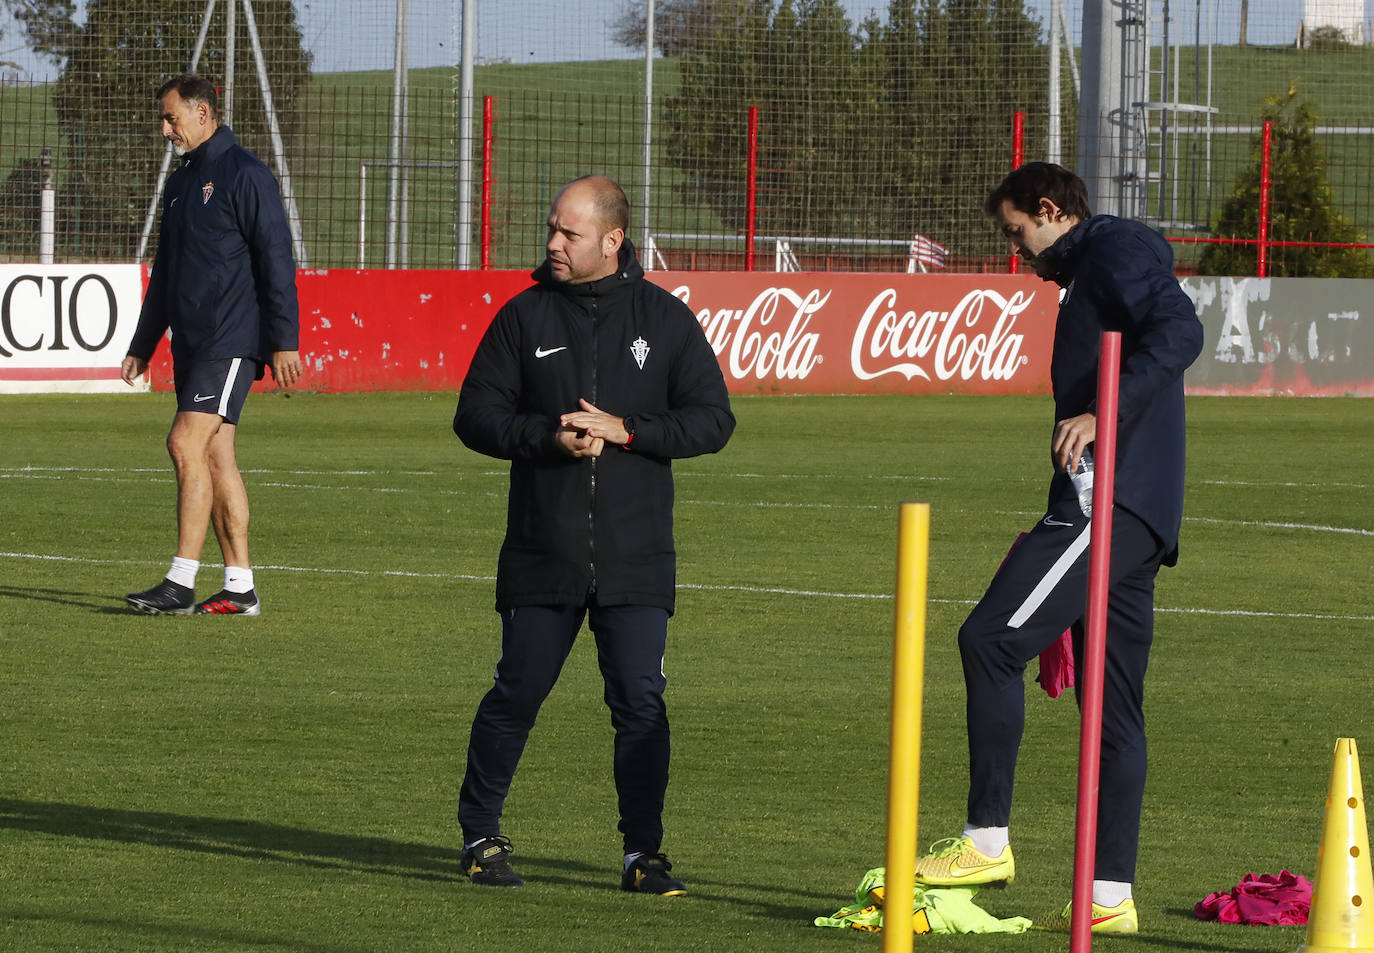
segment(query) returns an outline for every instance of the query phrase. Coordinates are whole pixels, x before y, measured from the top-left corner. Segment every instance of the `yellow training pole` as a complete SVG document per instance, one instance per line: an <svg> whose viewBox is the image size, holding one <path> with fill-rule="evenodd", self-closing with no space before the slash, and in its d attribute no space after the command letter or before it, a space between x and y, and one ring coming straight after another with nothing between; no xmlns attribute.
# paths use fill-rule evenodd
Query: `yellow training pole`
<svg viewBox="0 0 1374 953"><path fill-rule="evenodd" d="M883 953L909 953L913 948L914 863L916 854L924 651L926 615L930 511L929 503L901 503L899 525L891 716L883 944Z"/></svg>

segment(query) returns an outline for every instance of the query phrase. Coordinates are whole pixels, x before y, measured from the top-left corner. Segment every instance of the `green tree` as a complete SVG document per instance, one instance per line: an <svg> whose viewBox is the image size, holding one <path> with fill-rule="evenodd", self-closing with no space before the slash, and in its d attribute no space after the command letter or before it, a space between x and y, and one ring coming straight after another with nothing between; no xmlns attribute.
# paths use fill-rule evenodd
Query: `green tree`
<svg viewBox="0 0 1374 953"><path fill-rule="evenodd" d="M1270 212L1268 238L1272 241L1359 243L1367 240L1334 206L1326 159L1314 135L1319 116L1311 105L1301 99L1296 88L1290 87L1285 97L1269 96L1261 112L1261 119L1273 122L1270 155ZM1365 250L1352 248L1284 247L1268 249L1267 272L1272 277L1374 277L1374 262ZM1221 209L1215 231L1218 235L1252 240L1259 232L1262 136L1255 136L1252 165L1237 177L1232 194ZM1199 260L1199 273L1206 275L1255 275L1258 269L1258 250L1255 244L1209 244Z"/></svg>
<svg viewBox="0 0 1374 953"><path fill-rule="evenodd" d="M156 90L164 81L188 68L205 9L205 0L88 0L85 24L76 24L71 0L26 0L18 14L34 50L57 57L65 66L52 94L60 128L67 142L65 161L59 165L59 243L62 254L126 260L135 254L163 152L158 130ZM304 50L292 0L256 0L254 8L278 121L285 137L297 128L298 103L309 77L310 56ZM267 159L270 155L269 131L244 17L239 15L235 57L234 132L245 146ZM196 71L220 84L225 76L225 3L219 3Z"/></svg>
<svg viewBox="0 0 1374 953"><path fill-rule="evenodd" d="M682 89L667 103L669 160L685 173L687 201L707 204L729 228L742 228L745 216L746 120L751 104L760 108L759 177L759 230L764 233L824 237L908 239L918 231L964 254L987 253L1002 247L969 195L980 196L1009 170L1011 113L1042 101L1044 51L1039 24L1026 13L1022 0L891 0L885 23L872 16L853 27L837 0L716 0L715 29L681 64ZM1043 128L1043 106L1031 116L1027 127Z"/></svg>
<svg viewBox="0 0 1374 953"><path fill-rule="evenodd" d="M608 25L613 40L623 47L643 51L647 27L647 6L650 1L655 4L654 45L664 56L680 56L693 52L702 41L710 36L714 28L716 9L721 0L624 0L618 13Z"/></svg>

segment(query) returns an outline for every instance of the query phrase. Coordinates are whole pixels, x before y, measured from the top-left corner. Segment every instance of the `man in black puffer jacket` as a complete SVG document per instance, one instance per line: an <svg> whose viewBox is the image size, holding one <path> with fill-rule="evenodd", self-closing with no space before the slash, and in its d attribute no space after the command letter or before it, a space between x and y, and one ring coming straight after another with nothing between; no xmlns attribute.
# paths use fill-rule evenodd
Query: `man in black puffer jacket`
<svg viewBox="0 0 1374 953"><path fill-rule="evenodd" d="M562 188L548 216L547 260L532 274L537 284L509 301L497 314L475 354L460 394L453 429L468 448L511 462L507 531L498 562L496 604L504 631L494 684L480 703L472 727L458 813L464 839L463 866L475 884L522 886L509 863L510 843L499 831L502 806L536 714L560 672L585 618L594 636L615 732L614 770L625 856L621 884L624 890L673 896L686 892L661 850L663 803L668 779L669 731L663 696L667 622L675 607L672 460L721 450L735 426L720 366L698 322L685 304L646 280L627 237L629 202L610 179L589 175Z"/></svg>

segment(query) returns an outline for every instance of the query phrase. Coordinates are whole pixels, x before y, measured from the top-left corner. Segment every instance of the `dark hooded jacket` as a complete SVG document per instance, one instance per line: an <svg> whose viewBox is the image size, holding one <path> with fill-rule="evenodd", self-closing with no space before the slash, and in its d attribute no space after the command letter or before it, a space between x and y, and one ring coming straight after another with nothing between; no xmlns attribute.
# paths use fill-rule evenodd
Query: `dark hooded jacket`
<svg viewBox="0 0 1374 953"><path fill-rule="evenodd" d="M1204 332L1193 305L1174 275L1172 249L1156 231L1135 221L1100 214L1076 225L1040 256L1046 277L1065 288L1058 313L1051 366L1056 421L1095 411L1101 331L1122 332L1114 502L1142 519L1166 546L1166 564L1175 564L1183 507L1185 448L1184 372L1200 354ZM1058 473L1050 486L1050 507L1075 494L1066 475Z"/></svg>
<svg viewBox="0 0 1374 953"><path fill-rule="evenodd" d="M498 563L496 607L502 609L531 605L649 605L674 610L675 562L671 460L721 450L735 426L720 366L696 318L683 302L647 280L628 240L622 245L618 272L597 281L571 285L553 280L547 261L532 274L536 284L504 304L483 336L462 386L454 421L454 432L470 449L511 462L507 530ZM570 458L554 443L560 415L578 410L581 397L613 416L633 418L634 436L629 449L609 444L598 458Z"/></svg>
<svg viewBox="0 0 1374 953"><path fill-rule="evenodd" d="M169 177L164 195L159 244L140 316L128 353L149 360L164 332L171 327L174 363L247 357L259 362L258 376L275 351L299 349L299 315L291 237L276 179L258 157L239 146L230 128L221 125L209 139L183 157L182 165Z"/></svg>

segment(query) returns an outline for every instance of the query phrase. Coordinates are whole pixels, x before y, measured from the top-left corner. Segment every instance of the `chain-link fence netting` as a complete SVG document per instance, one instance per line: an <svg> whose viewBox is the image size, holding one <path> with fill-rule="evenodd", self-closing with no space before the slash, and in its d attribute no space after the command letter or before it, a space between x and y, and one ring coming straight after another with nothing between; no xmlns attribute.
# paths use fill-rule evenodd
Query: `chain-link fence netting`
<svg viewBox="0 0 1374 953"><path fill-rule="evenodd" d="M33 261L49 241L56 260L149 261L156 239L154 199L165 157L153 94L162 81L191 65L223 86L224 115L244 143L275 168L299 236L298 255L309 267L531 267L541 259L547 205L561 183L591 171L619 180L632 202L633 240L653 268L743 268L750 250L759 269L852 270L1005 269L1007 252L981 213L982 198L1019 156L1079 166L1078 101L1101 77L1084 74L1084 0L658 0L644 0L472 0L471 87L462 81L463 0L89 0L79 3L0 0L0 260ZM1374 60L1366 0L1103 0L1104 15L1124 26L1106 66L1113 85L1108 150L1119 212L1149 221L1176 239L1182 269L1254 274L1258 251L1262 122L1272 120L1267 261L1270 274L1372 274L1364 241L1374 228L1374 117L1366 87ZM469 88L470 141L463 143L464 92Z"/></svg>

